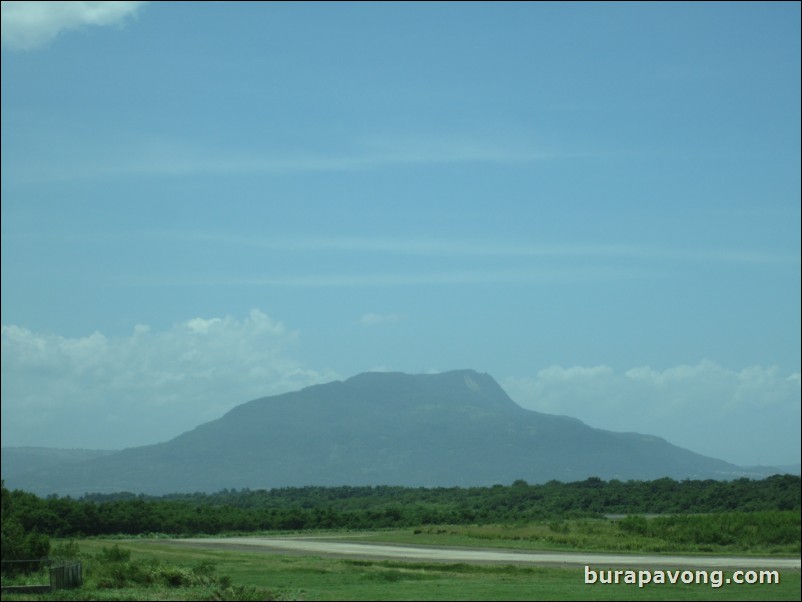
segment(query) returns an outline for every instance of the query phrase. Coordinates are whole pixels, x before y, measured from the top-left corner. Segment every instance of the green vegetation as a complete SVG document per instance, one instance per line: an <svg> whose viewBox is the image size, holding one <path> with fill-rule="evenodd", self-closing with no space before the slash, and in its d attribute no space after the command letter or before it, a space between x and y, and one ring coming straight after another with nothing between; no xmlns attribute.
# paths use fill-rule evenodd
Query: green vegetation
<svg viewBox="0 0 802 602"><path fill-rule="evenodd" d="M796 556L800 554L800 514L796 512L760 512L756 513L723 513L704 515L679 515L649 518L630 516L620 520L586 518L500 525L441 525L389 531L377 531L358 537L360 542L432 545L455 547L488 547L531 550L598 551L629 553L666 553L769 556Z"/></svg>
<svg viewBox="0 0 802 602"><path fill-rule="evenodd" d="M108 561L104 559L104 550L114 549L107 540L79 541L86 567L86 585L80 590L55 593L49 596L8 596L9 600L35 599L70 600L206 600L242 599L325 600L526 600L538 599L583 600L799 600L800 576L798 572L782 572L780 585L724 586L716 589L708 585L651 585L641 589L632 585L585 585L582 569L571 569L497 565L485 565L337 559L170 546L154 541L119 542L119 552L105 552L123 558ZM101 583L116 575L121 579L114 587L100 587Z"/></svg>
<svg viewBox="0 0 802 602"><path fill-rule="evenodd" d="M2 556L2 571L4 575L12 575L16 573L29 573L40 569L40 564L36 562L31 563L22 561L46 558L50 549L50 542L48 537L40 532L34 521L32 525L28 512L29 506L23 502L33 496L19 492L10 492L2 485L0 489L0 505L1 527L0 533Z"/></svg>
<svg viewBox="0 0 802 602"><path fill-rule="evenodd" d="M4 594L3 599L16 600L273 600L278 598L272 591L245 585L233 585L230 576L218 576L215 564L207 558L190 565L169 563L157 555L150 554L133 559L131 549L115 544L109 547L102 545L98 550L97 541L88 547L98 551L93 553L80 553L80 546L74 541L59 546L59 553L69 553L71 559L81 560L84 567L84 583L81 588L73 590L60 590L44 594ZM48 584L47 572L39 572L27 576L4 580L3 585Z"/></svg>
<svg viewBox="0 0 802 602"><path fill-rule="evenodd" d="M109 495L92 494L79 499L52 496L45 499L18 490L5 494L3 504L10 503L23 530L58 537L157 533L181 535L334 529L381 529L440 524L465 525L557 521L572 517L599 517L606 514L642 514L788 511L800 513L800 476L778 475L759 481L744 479L732 481L675 481L667 478L654 481L606 482L596 478L565 484L556 481L534 486L519 480L509 486L463 488L345 487L313 487L266 490L225 490L215 494L178 494L156 497L125 493ZM727 542L711 541L715 545Z"/></svg>
<svg viewBox="0 0 802 602"><path fill-rule="evenodd" d="M453 546L629 552L798 556L800 552L800 478L785 475L758 481L603 481L595 479L566 484L529 485L521 481L505 487L416 489L396 487L354 487L227 491L212 495L200 494L151 497L128 494L43 499L27 492L3 490L3 555L24 553L20 542L40 542L44 556L50 548L49 538L82 535L137 535L139 540L84 539L78 542L61 539L51 548L50 558L80 558L84 564L84 587L42 595L3 594L3 600L250 600L294 599L317 600L610 599L799 600L800 572L783 572L780 585L722 586L675 584L640 588L630 585L585 585L582 569L337 559L173 546L160 542L159 536L267 531L339 531L341 539L358 536L359 541ZM45 573L27 575L4 575L4 583L46 583ZM639 513L673 513L647 517Z"/></svg>

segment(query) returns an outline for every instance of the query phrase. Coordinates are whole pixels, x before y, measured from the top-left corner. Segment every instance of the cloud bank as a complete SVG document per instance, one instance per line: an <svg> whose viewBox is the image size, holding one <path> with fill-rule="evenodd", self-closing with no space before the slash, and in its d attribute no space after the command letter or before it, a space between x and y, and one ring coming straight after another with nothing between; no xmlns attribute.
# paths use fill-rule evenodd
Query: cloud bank
<svg viewBox="0 0 802 602"><path fill-rule="evenodd" d="M54 447L117 448L165 441L206 421L216 419L233 407L254 398L295 390L314 383L338 379L335 373L313 371L291 358L289 353L298 335L259 310L252 310L246 318L196 318L160 332L138 325L130 336L113 340L98 332L77 339L36 333L14 325L2 325L2 437L4 445L38 445Z"/></svg>
<svg viewBox="0 0 802 602"><path fill-rule="evenodd" d="M0 21L2 25L2 45L12 50L30 50L43 46L55 38L63 31L76 29L86 26L103 26L119 24L137 12L147 2L103 1L3 1Z"/></svg>
<svg viewBox="0 0 802 602"><path fill-rule="evenodd" d="M163 441L223 415L228 410L251 399L300 389L307 385L343 378L331 370L314 370L292 357L299 335L256 308L244 317L196 317L161 331L138 325L128 337L110 338L98 332L77 339L39 333L14 325L2 325L2 444L114 449ZM709 361L657 370L644 365L619 372L608 366L550 366L530 377L501 379L501 384L514 400L529 409L577 417L594 427L658 435L681 447L742 465L792 463L800 457L800 372L784 373L775 366L731 370ZM369 328L396 323L402 314L363 314L357 323Z"/></svg>
<svg viewBox="0 0 802 602"><path fill-rule="evenodd" d="M505 379L502 384L512 398L525 407L547 413L569 415L580 419L592 426L609 430L638 432L660 436L679 446L741 465L797 463L800 456L800 378L799 372L784 374L776 367L752 366L739 371L727 369L707 359L695 365L682 365L659 371L646 366L618 372L607 366L585 367L568 367L554 366L541 370L533 377Z"/></svg>

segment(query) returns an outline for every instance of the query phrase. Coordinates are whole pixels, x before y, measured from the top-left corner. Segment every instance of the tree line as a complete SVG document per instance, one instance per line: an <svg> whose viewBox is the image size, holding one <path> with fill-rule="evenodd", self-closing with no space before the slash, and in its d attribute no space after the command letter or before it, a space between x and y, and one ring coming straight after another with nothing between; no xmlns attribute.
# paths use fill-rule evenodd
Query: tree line
<svg viewBox="0 0 802 602"><path fill-rule="evenodd" d="M233 532L332 529L374 529L439 524L476 524L529 522L564 517L598 516L610 514L688 514L721 512L800 511L800 476L776 475L763 480L740 479L731 481L697 480L609 481L593 478L571 483L552 482L532 486L521 480L507 486L460 488L416 488L385 486L284 488L269 490L225 490L215 493L174 494L161 496L136 495L131 493L88 494L78 498L52 496L42 498L27 492L2 490L3 530L21 528L23 532L64 538L101 535L162 533L172 535L215 534Z"/></svg>

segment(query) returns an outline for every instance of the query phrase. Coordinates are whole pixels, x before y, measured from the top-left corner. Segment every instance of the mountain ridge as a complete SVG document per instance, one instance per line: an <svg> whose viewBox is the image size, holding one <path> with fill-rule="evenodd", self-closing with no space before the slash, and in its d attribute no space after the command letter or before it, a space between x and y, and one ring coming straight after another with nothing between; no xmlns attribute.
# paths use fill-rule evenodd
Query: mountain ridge
<svg viewBox="0 0 802 602"><path fill-rule="evenodd" d="M745 475L737 466L685 450L655 436L595 429L575 418L534 412L517 405L490 375L470 370L457 370L435 374L363 372L345 380L309 386L301 390L253 400L234 407L217 420L204 423L164 443L127 449L81 462L15 476L7 485L45 495L127 491L152 494L218 490L226 488L266 488L313 485L362 485L455 486L489 485L522 479L534 483L552 480L572 481L594 476L607 479L698 478L732 478Z"/></svg>

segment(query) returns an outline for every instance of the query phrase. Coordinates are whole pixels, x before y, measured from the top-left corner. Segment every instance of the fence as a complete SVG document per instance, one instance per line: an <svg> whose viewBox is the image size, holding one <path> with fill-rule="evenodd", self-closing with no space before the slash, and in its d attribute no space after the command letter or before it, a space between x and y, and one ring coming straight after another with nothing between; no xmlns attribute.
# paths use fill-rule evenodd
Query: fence
<svg viewBox="0 0 802 602"><path fill-rule="evenodd" d="M43 593L58 589L68 589L80 587L82 583L83 572L81 561L54 561L50 559L36 559L38 560L2 561L2 575L13 574L18 570L31 570L35 567L48 568L49 578L49 583L7 586L2 584L2 593Z"/></svg>
<svg viewBox="0 0 802 602"><path fill-rule="evenodd" d="M50 585L52 589L70 589L82 586L82 563L79 561L72 561L70 562L63 562L55 566L50 566Z"/></svg>

